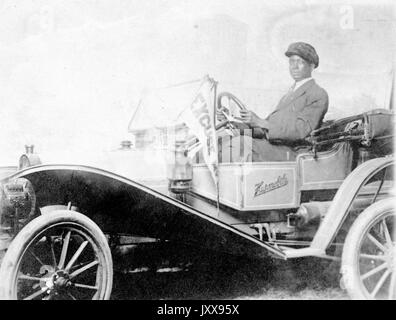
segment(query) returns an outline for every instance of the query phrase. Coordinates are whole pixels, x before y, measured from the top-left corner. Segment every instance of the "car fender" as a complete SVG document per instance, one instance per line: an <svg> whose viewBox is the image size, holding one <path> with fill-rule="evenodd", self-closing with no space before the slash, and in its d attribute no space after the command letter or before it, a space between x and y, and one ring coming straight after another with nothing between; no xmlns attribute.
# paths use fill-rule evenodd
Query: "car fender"
<svg viewBox="0 0 396 320"><path fill-rule="evenodd" d="M204 228L212 228L220 234L220 231L228 236L232 234L234 240L243 242L246 250L248 242L257 248L266 249L262 252L270 252L274 255L280 258L286 258L281 250L273 246L262 241L245 230L236 227L229 223L227 223L222 214L222 220L218 216L215 204L209 205L213 207L205 211L201 210L183 202L164 192L160 192L150 186L146 185L127 177L99 168L82 165L67 164L46 164L26 168L18 171L12 174L0 182L6 182L10 180L24 177L28 179L32 177L35 182L41 175L45 176L54 172L62 172L69 176L83 175L89 178L98 177L109 178L131 188L132 192L136 194L132 197L136 200L136 208L144 211L140 216L144 216L148 219L146 214L151 210L156 210L157 216L151 216L158 223L166 222L168 218L174 219L177 214L181 218L181 212L186 217L191 217ZM226 245L232 245L229 241ZM128 218L127 215L121 218ZM122 224L126 224L125 220ZM250 230L251 228L245 227Z"/></svg>

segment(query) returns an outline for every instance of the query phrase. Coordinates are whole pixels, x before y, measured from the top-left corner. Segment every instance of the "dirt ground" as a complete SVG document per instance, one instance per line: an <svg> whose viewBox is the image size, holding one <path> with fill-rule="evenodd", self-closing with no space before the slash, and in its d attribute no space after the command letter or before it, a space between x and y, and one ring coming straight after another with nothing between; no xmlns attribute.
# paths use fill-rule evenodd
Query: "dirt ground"
<svg viewBox="0 0 396 320"><path fill-rule="evenodd" d="M287 261L273 260L261 260L229 256L222 254L207 255L203 254L196 256L193 262L179 261L179 267L172 266L168 261L162 261L161 266L142 267L133 269L129 268L116 272L112 299L116 300L155 299L173 299L177 300L204 299L215 300L219 299L268 300L342 300L349 299L345 291L339 287L339 264L315 258L307 258Z"/></svg>

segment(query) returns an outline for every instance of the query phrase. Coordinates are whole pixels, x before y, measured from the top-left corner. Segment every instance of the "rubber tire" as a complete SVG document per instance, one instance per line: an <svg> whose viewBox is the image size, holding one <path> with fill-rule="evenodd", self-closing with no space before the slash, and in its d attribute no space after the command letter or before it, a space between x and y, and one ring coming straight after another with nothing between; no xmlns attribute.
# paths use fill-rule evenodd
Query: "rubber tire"
<svg viewBox="0 0 396 320"><path fill-rule="evenodd" d="M102 252L107 266L107 271L104 275L105 281L104 285L105 289L99 300L109 300L111 294L113 282L113 265L111 253L106 237L100 229L91 219L80 213L68 210L57 210L45 215L39 216L27 224L17 235L12 241L2 261L0 269L0 299L5 300L17 300L16 292L14 292L14 281L17 270L16 265L19 264L22 254L33 239L41 232L45 229L57 223L68 222L76 224L84 228L84 230L93 240Z"/></svg>
<svg viewBox="0 0 396 320"><path fill-rule="evenodd" d="M354 222L347 235L344 246L342 256L341 269L343 285L344 285L350 297L355 300L367 300L366 296L360 280L358 268L359 264L357 255L361 245L362 238L375 220L381 219L381 216L386 214L390 211L395 212L395 199L389 198L377 202L366 208L358 217Z"/></svg>

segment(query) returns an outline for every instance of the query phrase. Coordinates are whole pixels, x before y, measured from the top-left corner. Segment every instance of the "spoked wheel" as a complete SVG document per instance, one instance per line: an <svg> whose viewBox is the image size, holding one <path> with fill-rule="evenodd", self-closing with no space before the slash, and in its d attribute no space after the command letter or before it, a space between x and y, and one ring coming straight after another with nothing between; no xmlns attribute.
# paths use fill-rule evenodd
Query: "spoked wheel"
<svg viewBox="0 0 396 320"><path fill-rule="evenodd" d="M385 199L375 203L363 211L353 224L347 236L343 250L342 261L342 271L344 284L348 292L353 299L383 299L396 300L396 233L396 213L394 199Z"/></svg>
<svg viewBox="0 0 396 320"><path fill-rule="evenodd" d="M52 300L109 299L111 293L113 277L113 270L111 254L106 238L97 225L91 220L82 214L67 210L60 210L49 214L40 216L29 223L18 233L8 249L1 266L0 273L1 298L6 299L31 300L31 299Z"/></svg>

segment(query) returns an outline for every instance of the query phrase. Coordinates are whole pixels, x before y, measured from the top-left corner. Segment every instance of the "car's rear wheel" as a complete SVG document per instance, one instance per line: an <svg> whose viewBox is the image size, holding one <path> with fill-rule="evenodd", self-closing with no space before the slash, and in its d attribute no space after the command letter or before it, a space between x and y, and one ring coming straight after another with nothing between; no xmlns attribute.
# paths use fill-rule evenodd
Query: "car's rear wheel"
<svg viewBox="0 0 396 320"><path fill-rule="evenodd" d="M396 213L394 199L386 199L377 202L364 210L356 220L348 233L345 243L342 256L342 263L343 283L349 294L354 299L383 299L396 300L396 238Z"/></svg>
<svg viewBox="0 0 396 320"><path fill-rule="evenodd" d="M0 270L0 294L3 299L22 299L26 300L35 299L65 299L109 299L111 293L113 278L113 270L111 253L105 236L94 222L80 213L68 210L58 210L46 215L39 216L26 225L13 240L4 257Z"/></svg>

